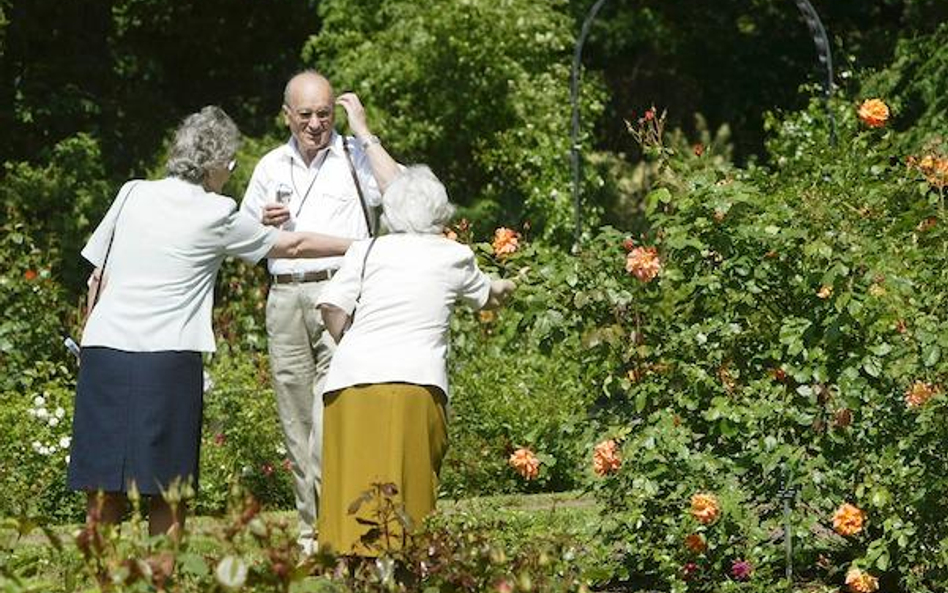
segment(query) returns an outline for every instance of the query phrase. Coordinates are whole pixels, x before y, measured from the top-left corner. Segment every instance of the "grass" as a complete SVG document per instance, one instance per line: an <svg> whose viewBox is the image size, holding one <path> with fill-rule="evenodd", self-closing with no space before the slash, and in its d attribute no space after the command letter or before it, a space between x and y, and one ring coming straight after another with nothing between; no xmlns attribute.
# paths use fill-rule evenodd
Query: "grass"
<svg viewBox="0 0 948 593"><path fill-rule="evenodd" d="M438 512L430 519L433 528L445 530L460 537L467 533L488 531L497 545L514 553L527 542L544 541L567 542L569 552L579 566L600 564L606 552L595 538L599 512L594 500L577 493L490 496L439 502ZM18 520L7 518L0 520L0 591L56 593L77 591L89 586L80 552L76 545L74 535L82 527L77 524L51 526L43 530L25 525L18 531ZM225 552L225 544L219 535L226 524L227 517L198 516L188 518L188 552L199 555L218 556ZM296 526L296 511L265 511L262 516L266 521ZM135 527L127 522L122 527L122 539L133 540ZM62 541L61 548L50 544L51 539ZM17 577L22 585L15 585Z"/></svg>

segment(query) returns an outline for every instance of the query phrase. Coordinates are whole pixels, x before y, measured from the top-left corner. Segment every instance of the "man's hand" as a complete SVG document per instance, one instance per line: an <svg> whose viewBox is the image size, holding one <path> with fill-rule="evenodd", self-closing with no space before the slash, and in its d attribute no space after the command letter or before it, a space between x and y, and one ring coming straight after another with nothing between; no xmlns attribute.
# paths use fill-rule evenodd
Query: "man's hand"
<svg viewBox="0 0 948 593"><path fill-rule="evenodd" d="M290 212L288 206L284 204L272 203L268 203L263 206L261 221L264 225L271 226L279 226L286 222L290 219Z"/></svg>
<svg viewBox="0 0 948 593"><path fill-rule="evenodd" d="M351 92L341 94L336 100L336 103L340 105L346 110L348 123L354 135L358 138L363 138L371 135L367 122L364 107L357 95Z"/></svg>

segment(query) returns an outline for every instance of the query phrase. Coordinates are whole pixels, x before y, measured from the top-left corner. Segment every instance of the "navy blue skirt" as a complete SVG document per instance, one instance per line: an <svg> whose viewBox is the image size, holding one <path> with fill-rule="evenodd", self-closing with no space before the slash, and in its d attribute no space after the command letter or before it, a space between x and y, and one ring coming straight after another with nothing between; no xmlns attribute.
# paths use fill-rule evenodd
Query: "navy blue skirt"
<svg viewBox="0 0 948 593"><path fill-rule="evenodd" d="M200 352L186 351L130 352L101 347L83 347L76 396L68 478L68 485L71 490L117 492L127 492L133 482L141 494L159 494L177 480L189 482L197 489L203 406L203 366Z"/></svg>

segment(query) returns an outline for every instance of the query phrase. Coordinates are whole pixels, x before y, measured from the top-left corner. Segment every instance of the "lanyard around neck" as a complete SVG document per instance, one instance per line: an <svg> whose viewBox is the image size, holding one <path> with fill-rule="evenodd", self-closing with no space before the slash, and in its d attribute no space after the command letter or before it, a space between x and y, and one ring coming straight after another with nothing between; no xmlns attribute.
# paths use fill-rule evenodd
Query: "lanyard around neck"
<svg viewBox="0 0 948 593"><path fill-rule="evenodd" d="M329 153L328 147L322 156L322 161L318 166L315 174L312 178L304 194L302 194L302 199L293 218L298 217L312 189L322 170ZM289 158L290 180L294 192L299 196L299 192L295 182L294 173L294 167L293 158Z"/></svg>

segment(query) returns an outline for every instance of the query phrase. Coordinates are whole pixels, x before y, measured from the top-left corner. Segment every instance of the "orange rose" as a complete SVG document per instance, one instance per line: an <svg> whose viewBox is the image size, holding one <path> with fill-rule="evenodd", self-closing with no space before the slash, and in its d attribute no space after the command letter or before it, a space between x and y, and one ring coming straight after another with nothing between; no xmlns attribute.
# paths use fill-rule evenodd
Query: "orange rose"
<svg viewBox="0 0 948 593"><path fill-rule="evenodd" d="M457 241L458 237L457 233L452 229L448 227L445 227L442 232L444 237L453 241Z"/></svg>
<svg viewBox="0 0 948 593"><path fill-rule="evenodd" d="M878 590L878 579L870 574L857 568L853 567L847 571L845 582L849 589L853 593L873 593Z"/></svg>
<svg viewBox="0 0 948 593"><path fill-rule="evenodd" d="M919 170L931 186L939 190L944 190L948 185L948 158L938 155L928 154L920 159L913 157L909 157L908 166Z"/></svg>
<svg viewBox="0 0 948 593"><path fill-rule="evenodd" d="M890 114L889 108L884 102L879 99L870 99L863 102L858 109L858 118L870 127L875 128L883 127L889 118Z"/></svg>
<svg viewBox="0 0 948 593"><path fill-rule="evenodd" d="M496 229L492 246L495 256L504 256L516 252L519 247L519 235L516 231L503 227Z"/></svg>
<svg viewBox="0 0 948 593"><path fill-rule="evenodd" d="M854 535L862 530L865 519L865 513L857 507L849 503L843 503L835 512L832 519L834 530L839 534L845 536Z"/></svg>
<svg viewBox="0 0 948 593"><path fill-rule="evenodd" d="M699 554L704 552L707 548L707 544L703 536L697 533L692 533L685 538L684 543L685 547L691 551Z"/></svg>
<svg viewBox="0 0 948 593"><path fill-rule="evenodd" d="M923 220L915 227L918 232L926 232L932 229L937 223L937 217L928 217Z"/></svg>
<svg viewBox="0 0 948 593"><path fill-rule="evenodd" d="M720 506L718 500L713 494L701 493L696 493L691 498L691 515L699 522L706 525L714 523L718 518L720 514Z"/></svg>
<svg viewBox="0 0 948 593"><path fill-rule="evenodd" d="M662 268L656 248L652 247L635 247L627 254L626 270L640 280L644 282L649 282L657 276Z"/></svg>
<svg viewBox="0 0 948 593"><path fill-rule="evenodd" d="M526 448L519 448L511 455L508 462L521 476L527 480L532 480L538 476L540 462L532 451Z"/></svg>
<svg viewBox="0 0 948 593"><path fill-rule="evenodd" d="M922 406L939 392L938 388L929 383L917 381L905 392L905 401L907 406L911 408L917 408Z"/></svg>
<svg viewBox="0 0 948 593"><path fill-rule="evenodd" d="M621 459L618 453L618 448L614 439L610 439L600 443L594 448L593 465L595 473L600 476L604 476L619 469L621 465Z"/></svg>
<svg viewBox="0 0 948 593"><path fill-rule="evenodd" d="M24 272L24 277L27 281L31 281L35 279L38 275L37 272L31 269L29 269Z"/></svg>
<svg viewBox="0 0 948 593"><path fill-rule="evenodd" d="M481 323L486 324L492 323L496 318L496 314L494 310L480 310L478 313L478 318Z"/></svg>

